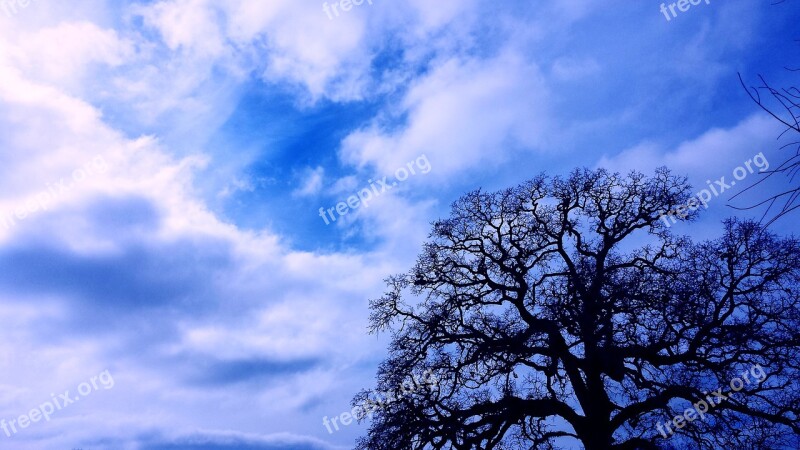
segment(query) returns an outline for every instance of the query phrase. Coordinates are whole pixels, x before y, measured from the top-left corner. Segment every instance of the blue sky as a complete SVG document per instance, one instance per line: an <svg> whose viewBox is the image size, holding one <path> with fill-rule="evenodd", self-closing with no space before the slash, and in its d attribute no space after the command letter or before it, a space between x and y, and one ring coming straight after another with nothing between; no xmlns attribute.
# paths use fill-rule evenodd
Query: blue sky
<svg viewBox="0 0 800 450"><path fill-rule="evenodd" d="M0 156L5 176L0 179L0 212L4 218L23 212L10 226L0 226L0 419L11 420L108 369L115 384L10 436L0 433L3 448L37 449L90 448L195 449L347 449L365 428L356 424L329 435L321 420L348 410L353 394L371 385L387 339L366 334L369 300L382 294L384 277L410 268L432 222L447 214L449 204L467 190L506 188L544 171L557 176L579 166L650 172L664 164L702 188L761 153L773 165L781 160L778 124L756 108L739 85L738 72L754 83L759 73L778 85L797 84L783 66L798 66L797 1L710 0L666 20L657 1L587 1L375 0L329 18L318 0L33 1L25 7L11 0L0 2ZM369 202L326 224L319 214L423 158L430 165ZM725 205L743 184L712 200L700 223L675 229L702 239L720 233L719 220L736 212ZM793 221L783 220L775 229L794 232ZM755 199L781 187L775 184L753 193Z"/></svg>

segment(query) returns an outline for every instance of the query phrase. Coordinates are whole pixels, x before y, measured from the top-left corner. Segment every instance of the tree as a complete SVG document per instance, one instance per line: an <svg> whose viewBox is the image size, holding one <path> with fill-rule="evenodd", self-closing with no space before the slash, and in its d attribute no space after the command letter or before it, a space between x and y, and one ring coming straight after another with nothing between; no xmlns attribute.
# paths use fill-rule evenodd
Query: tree
<svg viewBox="0 0 800 450"><path fill-rule="evenodd" d="M736 207L736 209L747 210L767 206L763 218L768 218L767 226L800 207L800 186L794 181L800 170L800 140L795 139L780 146L782 151L790 150L788 154L778 167L768 172L765 178L736 195L734 199L743 193L748 191L775 175L780 174L787 176L790 181L790 186L758 203L745 207ZM763 75L759 75L759 84L755 86L747 86L739 73L740 82L754 103L785 127L778 139L788 136L800 135L800 91L797 87L777 88L770 85ZM789 72L800 72L800 68L793 69L786 67Z"/></svg>
<svg viewBox="0 0 800 450"><path fill-rule="evenodd" d="M752 101L761 109L781 124L784 129L780 134L778 139L788 137L791 141L780 146L782 151L788 151L787 156L777 168L768 172L765 178L736 195L734 199L743 193L752 189L774 175L781 174L789 177L789 185L783 190L755 204L745 207L735 207L736 209L747 210L767 206L762 219L768 219L767 226L800 207L800 185L794 180L800 171L800 138L796 137L800 132L800 90L797 85L786 87L777 87L769 83L764 75L758 75L758 84L748 86L739 72L739 81ZM800 67L794 67L784 66L784 70L793 73L800 73ZM772 5L780 5L787 2L784 0L777 0ZM800 39L794 40L800 44Z"/></svg>
<svg viewBox="0 0 800 450"><path fill-rule="evenodd" d="M471 192L454 203L449 218L435 222L428 242L410 272L389 277L387 294L372 302L371 332L392 332L389 357L378 368L378 390L390 391L427 371L436 375L436 387L415 390L378 409L369 390L354 397L354 405L372 405L361 410L359 419L373 418L368 433L357 442L357 449L553 449L557 448L614 449L723 448L770 449L791 448L799 433L800 300L798 294L800 241L771 235L753 221L727 220L721 238L700 243L675 235L659 216L691 202L688 183L660 168L652 178L635 172L625 177L605 171L582 169L565 178L538 177L516 187L493 193ZM729 385L750 369L750 381L727 400L708 398L734 391ZM696 405L695 417L677 427L673 419ZM689 222L698 216L694 210L684 217ZM709 410L698 417L704 401Z"/></svg>

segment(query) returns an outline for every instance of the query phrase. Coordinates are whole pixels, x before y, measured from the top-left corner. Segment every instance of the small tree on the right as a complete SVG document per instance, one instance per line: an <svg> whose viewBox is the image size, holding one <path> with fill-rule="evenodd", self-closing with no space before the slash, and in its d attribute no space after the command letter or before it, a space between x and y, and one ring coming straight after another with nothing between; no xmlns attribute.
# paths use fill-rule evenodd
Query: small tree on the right
<svg viewBox="0 0 800 450"><path fill-rule="evenodd" d="M740 209L753 209L765 207L764 218L767 226L800 207L800 185L797 181L797 177L800 173L800 87L800 82L792 86L776 86L770 83L764 75L758 75L757 80L748 85L743 76L739 74L740 83L754 103L782 125L783 129L779 136L779 140L788 139L781 144L781 149L786 155L780 165L767 173L767 178L776 175L785 175L788 179L788 184L785 188L757 203ZM800 61L783 67L788 72L800 76ZM781 6L786 0L780 0L773 3L777 6ZM800 39L794 40L800 45ZM745 190L753 189L755 185Z"/></svg>

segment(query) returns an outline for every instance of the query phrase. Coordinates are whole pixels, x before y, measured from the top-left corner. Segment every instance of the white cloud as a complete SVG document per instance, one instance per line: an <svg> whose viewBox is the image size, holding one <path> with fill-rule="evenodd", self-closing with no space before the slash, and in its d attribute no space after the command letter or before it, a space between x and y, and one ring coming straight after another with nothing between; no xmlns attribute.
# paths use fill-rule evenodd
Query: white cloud
<svg viewBox="0 0 800 450"><path fill-rule="evenodd" d="M38 448L58 448L126 430L119 435L130 439L150 431L194 426L286 430L315 435L319 424L301 426L302 409L339 389L334 375L377 351L376 341L365 342L366 299L380 290L382 276L398 269L378 253L354 256L301 253L286 247L273 232L245 232L213 215L195 188L198 172L210 162L202 152L176 158L157 137L130 138L107 123L100 108L70 92L64 78L41 77L32 81L27 72L44 55L58 53L60 32L77 31L81 39L94 36L103 46L66 45L70 62L63 75L75 79L92 77L96 62L114 66L130 55L116 33L82 22L34 33L26 58L0 58L0 140L6 176L0 179L0 211L11 210L100 154L109 168L87 179L40 212L7 229L0 227L0 259L4 265L13 260L17 278L5 271L2 294L5 306L0 315L15 326L0 330L0 338L23 343L1 359L14 362L14 370L2 370L0 395L5 399L0 417L14 417L45 401L53 390L68 388L108 367L119 384L106 395L98 395L63 413L58 421L29 428L17 437L18 449L33 441ZM204 374L203 362L270 360L309 358L316 366L289 371L259 387L220 389L210 394L208 386L191 384L191 377ZM272 424L242 409L241 402L230 402L230 397L253 398L252 410L280 413ZM196 36L177 33L167 38L178 48L191 45ZM312 171L304 193L320 190L322 169ZM294 401L290 409L268 398L276 393ZM177 109L197 99L174 96ZM229 418L221 421L217 414L193 413L223 409ZM180 26L191 27L192 20L168 16ZM338 392L333 401L346 403L346 395ZM159 91L146 84L147 96ZM24 362L34 351L40 357ZM328 361L337 359L339 366L330 366ZM315 384L308 384L313 369Z"/></svg>
<svg viewBox="0 0 800 450"><path fill-rule="evenodd" d="M204 0L175 0L173 1L161 1L140 9L141 14L149 25L157 29L161 34L166 45L173 51L184 49L200 56L220 57L225 49L224 42L224 37L211 2Z"/></svg>
<svg viewBox="0 0 800 450"><path fill-rule="evenodd" d="M715 128L707 131L694 139L680 143L675 149L668 149L663 145L653 142L645 142L612 156L604 156L597 166L624 173L633 169L648 173L660 166L666 166L677 174L688 174L698 187L708 178L718 179L721 175L726 175L744 162L761 152L772 153L777 147L776 139L781 131L776 122L763 114L754 114L729 129Z"/></svg>
<svg viewBox="0 0 800 450"><path fill-rule="evenodd" d="M302 177L301 184L292 194L299 197L305 197L317 195L322 190L324 179L324 167L317 167L315 168L306 170Z"/></svg>
<svg viewBox="0 0 800 450"><path fill-rule="evenodd" d="M17 67L21 67L27 78L43 80L63 86L77 87L93 64L100 64L113 67L121 65L135 55L132 42L119 37L115 30L101 28L91 22L81 21L79 22L65 22L53 27L12 35L14 44L6 50L17 60Z"/></svg>
<svg viewBox="0 0 800 450"><path fill-rule="evenodd" d="M342 158L346 161L360 166L373 165L378 173L390 173L421 154L427 154L440 177L468 169L497 167L509 158L508 148L522 147L528 150L535 149L543 142L545 133L550 125L548 119L548 95L538 68L513 54L506 54L489 61L451 59L437 64L430 74L415 83L409 90L402 103L400 113L408 114L407 124L397 131L385 131L376 120L370 127L354 132L343 141Z"/></svg>

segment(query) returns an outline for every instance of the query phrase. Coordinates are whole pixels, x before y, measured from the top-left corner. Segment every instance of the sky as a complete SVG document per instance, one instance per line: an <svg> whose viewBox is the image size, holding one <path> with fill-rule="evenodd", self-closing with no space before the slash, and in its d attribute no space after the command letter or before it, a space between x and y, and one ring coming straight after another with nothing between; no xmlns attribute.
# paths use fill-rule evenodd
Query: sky
<svg viewBox="0 0 800 450"><path fill-rule="evenodd" d="M359 6L313 0L0 1L0 255L0 427L0 449L229 449L322 450L349 449L367 425L354 423L329 433L322 420L350 410L350 401L359 390L372 387L390 336L368 334L369 301L382 295L385 277L410 269L435 219L446 217L453 200L473 189L498 190L545 173L564 176L577 166L649 173L663 165L688 178L699 191L724 176L730 185L738 167L755 169L711 200L698 223L674 225L674 230L701 240L719 235L723 217L759 213L734 211L782 188L765 184L734 200L730 198L781 162L790 136L778 141L782 128L749 99L736 74L755 85L760 74L777 86L797 85L797 74L784 69L800 66L797 26L800 8L794 0L704 0L672 16L658 1L522 0L366 0ZM776 232L794 233L796 223L787 218L773 225Z"/></svg>

